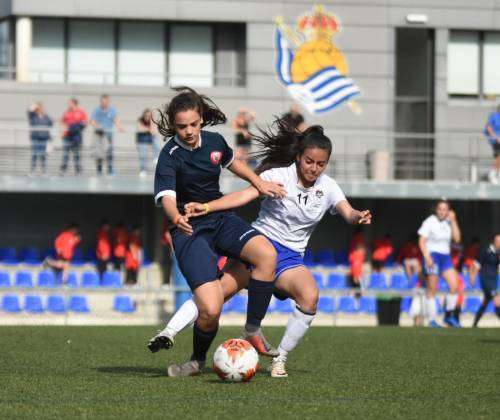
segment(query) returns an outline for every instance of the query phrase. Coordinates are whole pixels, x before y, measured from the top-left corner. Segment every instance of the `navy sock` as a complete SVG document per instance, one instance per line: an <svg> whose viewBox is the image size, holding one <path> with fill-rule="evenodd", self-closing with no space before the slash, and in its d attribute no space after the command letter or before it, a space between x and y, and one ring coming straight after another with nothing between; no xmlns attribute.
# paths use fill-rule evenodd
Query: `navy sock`
<svg viewBox="0 0 500 420"><path fill-rule="evenodd" d="M260 327L262 321L268 309L274 288L274 281L268 282L258 280L251 278L248 287L248 296L247 319L246 324L253 327L254 330Z"/></svg>
<svg viewBox="0 0 500 420"><path fill-rule="evenodd" d="M206 358L206 355L211 344L217 335L218 327L215 330L207 332L200 330L195 323L193 330L193 353L190 360L196 360L200 362L205 362Z"/></svg>

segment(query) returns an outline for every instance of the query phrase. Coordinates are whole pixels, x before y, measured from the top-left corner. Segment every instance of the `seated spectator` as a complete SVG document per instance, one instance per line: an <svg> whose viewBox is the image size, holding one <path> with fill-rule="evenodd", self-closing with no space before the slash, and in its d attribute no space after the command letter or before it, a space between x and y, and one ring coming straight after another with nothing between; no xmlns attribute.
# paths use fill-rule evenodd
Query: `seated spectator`
<svg viewBox="0 0 500 420"><path fill-rule="evenodd" d="M372 267L374 271L379 272L383 269L388 259L393 253L394 249L390 234L387 233L382 239L376 239L374 242L372 256Z"/></svg>
<svg viewBox="0 0 500 420"><path fill-rule="evenodd" d="M281 118L286 122L289 126L298 131L303 131L307 128L304 117L300 110L299 106L295 102L290 108L288 112L283 114Z"/></svg>
<svg viewBox="0 0 500 420"><path fill-rule="evenodd" d="M500 183L500 103L497 107L495 112L491 113L488 119L484 132L487 137L492 148L494 159L493 165L488 175L488 178L491 183L496 184Z"/></svg>
<svg viewBox="0 0 500 420"><path fill-rule="evenodd" d="M105 272L107 271L109 263L111 262L112 252L111 240L110 233L110 222L104 219L101 222L100 227L97 233L96 254L97 270L99 274L101 281Z"/></svg>
<svg viewBox="0 0 500 420"><path fill-rule="evenodd" d="M479 238L473 237L469 243L464 249L463 258L462 268L466 269L472 282L476 281L475 280L476 271L473 269L474 263L479 257L480 249L480 243Z"/></svg>
<svg viewBox="0 0 500 420"><path fill-rule="evenodd" d="M113 254L114 266L115 270L120 271L123 269L124 265L126 252L128 241L128 233L125 227L123 222L118 222L113 232Z"/></svg>
<svg viewBox="0 0 500 420"><path fill-rule="evenodd" d="M46 174L46 165L47 143L51 138L50 127L52 127L53 123L52 119L46 114L42 102L38 102L32 105L31 105L28 111L28 117L30 129L31 148L32 154L30 176L34 176L38 160L39 162L42 174Z"/></svg>
<svg viewBox="0 0 500 420"><path fill-rule="evenodd" d="M77 175L81 173L80 154L82 143L82 133L88 121L87 114L83 108L78 107L78 103L77 99L73 98L69 100L67 109L63 114L61 122L64 129L62 136L63 138L63 158L60 170L60 175L65 175L68 165L70 152L73 154L75 172Z"/></svg>
<svg viewBox="0 0 500 420"><path fill-rule="evenodd" d="M235 138L235 142L236 150L235 157L246 162L249 160L249 154L251 150L251 135L249 131L250 124L255 120L256 116L255 112L249 109L241 107L231 124Z"/></svg>
<svg viewBox="0 0 500 420"><path fill-rule="evenodd" d="M140 171L139 176L142 178L146 177L148 164L148 156L151 152L151 160L154 161L158 155L158 149L155 140L157 133L157 127L152 118L152 111L148 108L143 111L142 115L138 120L137 126L136 141L139 156L140 166Z"/></svg>
<svg viewBox="0 0 500 420"><path fill-rule="evenodd" d="M45 268L49 267L53 269L57 275L61 274L61 279L64 284L67 280L67 274L69 270L71 262L73 258L76 247L81 243L81 237L79 233L79 229L77 223L72 223L57 236L54 243L54 247L56 252L56 259L46 258L43 264Z"/></svg>
<svg viewBox="0 0 500 420"><path fill-rule="evenodd" d="M360 288L363 274L363 266L365 262L366 256L366 249L364 243L357 243L353 249L349 253L350 274L349 279L350 287L355 288Z"/></svg>
<svg viewBox="0 0 500 420"><path fill-rule="evenodd" d="M127 247L125 257L125 264L126 274L125 285L133 285L137 284L139 270L142 263L142 254L143 256L141 241L140 237L141 233L139 227L134 227L130 236Z"/></svg>
<svg viewBox="0 0 500 420"><path fill-rule="evenodd" d="M406 275L408 279L412 279L415 274L419 280L422 273L422 255L420 249L418 245L418 234L412 234L406 243L404 243L400 250L396 259L398 263L402 264Z"/></svg>

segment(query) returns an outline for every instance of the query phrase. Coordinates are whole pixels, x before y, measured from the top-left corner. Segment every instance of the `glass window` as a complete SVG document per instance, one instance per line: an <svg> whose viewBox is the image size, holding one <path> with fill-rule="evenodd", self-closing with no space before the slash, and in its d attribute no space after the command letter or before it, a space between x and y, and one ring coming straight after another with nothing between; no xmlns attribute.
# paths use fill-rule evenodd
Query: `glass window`
<svg viewBox="0 0 500 420"><path fill-rule="evenodd" d="M120 23L119 38L118 67L118 83L128 85L155 85L157 86L165 84L165 45L164 25L160 23L124 22Z"/></svg>
<svg viewBox="0 0 500 420"><path fill-rule="evenodd" d="M115 80L115 57L114 26L113 22L78 20L69 22L68 74L68 83L112 84Z"/></svg>
<svg viewBox="0 0 500 420"><path fill-rule="evenodd" d="M10 79L14 77L13 70L13 62L12 57L13 57L11 33L11 24L9 20L5 20L0 22L0 79Z"/></svg>
<svg viewBox="0 0 500 420"><path fill-rule="evenodd" d="M64 83L65 52L64 45L64 24L63 20L55 19L33 19L32 45L29 58L30 75L30 80L34 82Z"/></svg>
<svg viewBox="0 0 500 420"><path fill-rule="evenodd" d="M496 95L500 94L500 33L484 33L483 56L483 93L486 95Z"/></svg>
<svg viewBox="0 0 500 420"><path fill-rule="evenodd" d="M479 36L479 32L465 31L451 31L448 46L447 78L448 82L448 93L454 95L479 95L479 55L480 51Z"/></svg>
<svg viewBox="0 0 500 420"><path fill-rule="evenodd" d="M187 85L197 87L208 87L213 86L214 70L214 61L212 33L212 27L208 25L179 25L175 24L170 27L169 74L168 72L170 86L183 85Z"/></svg>

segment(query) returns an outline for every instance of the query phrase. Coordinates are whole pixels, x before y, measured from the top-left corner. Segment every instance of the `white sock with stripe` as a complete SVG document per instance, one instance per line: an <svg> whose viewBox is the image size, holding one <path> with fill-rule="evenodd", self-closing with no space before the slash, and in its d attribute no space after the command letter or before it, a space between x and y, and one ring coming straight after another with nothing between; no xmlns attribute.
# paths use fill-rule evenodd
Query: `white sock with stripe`
<svg viewBox="0 0 500 420"><path fill-rule="evenodd" d="M172 337L176 335L181 331L194 323L198 316L198 310L196 305L194 301L191 299L183 303L179 309L175 312L165 328L162 332L167 332Z"/></svg>
<svg viewBox="0 0 500 420"><path fill-rule="evenodd" d="M288 321L285 333L278 348L280 359L286 360L288 353L292 351L298 344L309 328L314 318L315 314L302 311L297 305Z"/></svg>

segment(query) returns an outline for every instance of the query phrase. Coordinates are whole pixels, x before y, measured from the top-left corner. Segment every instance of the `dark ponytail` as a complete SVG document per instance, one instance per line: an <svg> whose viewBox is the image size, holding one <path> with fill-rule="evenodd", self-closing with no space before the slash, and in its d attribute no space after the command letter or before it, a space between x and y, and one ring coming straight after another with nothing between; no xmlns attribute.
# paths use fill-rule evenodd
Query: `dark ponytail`
<svg viewBox="0 0 500 420"><path fill-rule="evenodd" d="M159 119L152 119L158 127L158 132L166 138L176 135L176 131L174 125L175 117L178 112L190 110L194 110L199 113L203 120L202 127L208 126L212 126L226 123L227 119L224 113L217 107L213 101L206 96L199 94L194 90L186 86L173 88L177 93L169 103L165 104L163 111L158 109L159 115Z"/></svg>
<svg viewBox="0 0 500 420"><path fill-rule="evenodd" d="M252 140L258 144L259 151L252 153L253 157L261 161L256 170L257 174L273 168L284 167L291 165L307 148L319 148L327 151L330 157L332 149L331 140L324 133L323 127L318 125L312 126L303 131L299 131L293 127L285 120L281 118L277 118L271 126L267 130L259 129L260 135L252 134Z"/></svg>

